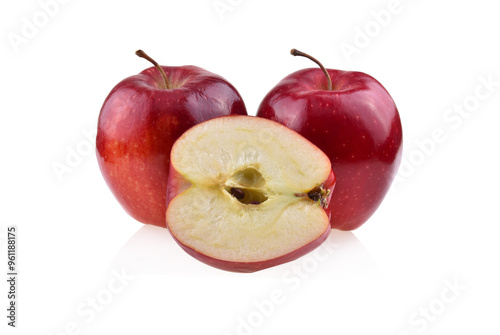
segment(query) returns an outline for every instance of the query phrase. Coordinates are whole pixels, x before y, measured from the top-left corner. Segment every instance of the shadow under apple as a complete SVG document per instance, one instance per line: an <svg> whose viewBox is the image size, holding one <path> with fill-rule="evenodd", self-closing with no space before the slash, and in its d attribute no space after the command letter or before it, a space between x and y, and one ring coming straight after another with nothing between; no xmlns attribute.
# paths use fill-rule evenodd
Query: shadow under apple
<svg viewBox="0 0 500 335"><path fill-rule="evenodd" d="M129 273L137 275L150 275L161 274L176 275L235 276L280 277L289 272L300 272L322 279L346 279L350 280L363 279L378 272L377 266L369 253L353 233L349 231L332 230L325 242L313 251L293 261L253 273L237 273L220 270L207 265L195 259L182 250L172 237L167 229L151 225L144 225L129 239L117 253L110 265L111 268L124 268Z"/></svg>

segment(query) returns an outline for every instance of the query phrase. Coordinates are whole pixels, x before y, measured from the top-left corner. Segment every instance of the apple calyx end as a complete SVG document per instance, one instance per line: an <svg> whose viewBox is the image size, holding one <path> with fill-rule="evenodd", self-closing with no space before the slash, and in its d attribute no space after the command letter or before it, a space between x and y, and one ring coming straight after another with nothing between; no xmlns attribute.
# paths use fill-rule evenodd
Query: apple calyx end
<svg viewBox="0 0 500 335"><path fill-rule="evenodd" d="M331 192L331 191L332 190L323 188L323 184L318 186L307 193L296 193L295 196L298 197L307 198L312 201L316 202L324 209L328 208L328 199Z"/></svg>

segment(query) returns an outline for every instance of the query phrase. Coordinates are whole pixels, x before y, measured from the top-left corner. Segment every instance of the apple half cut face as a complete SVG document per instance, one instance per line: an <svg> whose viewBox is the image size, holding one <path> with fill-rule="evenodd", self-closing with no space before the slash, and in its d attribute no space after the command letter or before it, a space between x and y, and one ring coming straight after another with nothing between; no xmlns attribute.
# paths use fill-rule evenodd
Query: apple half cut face
<svg viewBox="0 0 500 335"><path fill-rule="evenodd" d="M321 244L331 231L327 211L335 180L328 157L319 149L299 134L274 121L252 116L225 116L206 121L191 128L176 141L172 149L167 196L167 226L174 238L184 250L197 259L217 268L239 272L252 272L290 261L305 254Z"/></svg>

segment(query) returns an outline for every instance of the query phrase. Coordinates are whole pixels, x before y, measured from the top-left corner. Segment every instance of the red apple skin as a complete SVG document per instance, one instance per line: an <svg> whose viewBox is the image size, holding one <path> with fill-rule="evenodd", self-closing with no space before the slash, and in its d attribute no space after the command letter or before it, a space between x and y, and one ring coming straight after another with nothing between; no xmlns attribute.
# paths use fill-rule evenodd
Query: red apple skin
<svg viewBox="0 0 500 335"><path fill-rule="evenodd" d="M298 70L284 78L264 97L256 115L279 122L301 134L322 150L330 158L337 182L331 201L331 227L340 230L353 230L365 223L377 209L388 191L400 164L402 152L402 127L397 107L386 89L374 78L364 73L328 69L332 82L332 90L328 90L326 75L318 68Z"/></svg>
<svg viewBox="0 0 500 335"><path fill-rule="evenodd" d="M127 213L140 222L165 227L166 193L171 148L176 139L193 125L216 117L235 114L243 115L247 114L243 100L235 88L222 77L195 66L168 67L162 66L173 88L169 89L162 88L164 82L159 71L154 67L149 68L136 75L126 78L114 87L104 102L99 116L96 143L97 159L102 174L111 191Z"/></svg>
<svg viewBox="0 0 500 335"><path fill-rule="evenodd" d="M333 170L332 170L329 175L327 179L322 185L322 188L328 192L326 199L326 203L327 205L324 209L330 221L332 214L332 210L334 207L332 200L333 193L336 186L337 181L336 180L336 176Z"/></svg>
<svg viewBox="0 0 500 335"><path fill-rule="evenodd" d="M259 262L238 262L228 261L211 257L196 250L184 244L178 240L173 232L169 230L173 238L184 251L196 259L213 267L226 271L248 273L254 272L292 261L308 253L316 248L326 240L330 233L330 229L326 229L323 233L314 240L298 249L279 257ZM171 200L189 188L192 184L182 176L171 164L168 183L167 200L167 210ZM328 177L322 185L322 188L329 191L327 198L327 205L331 200L331 196L336 184L335 172L331 171ZM324 209L329 218L330 213L330 206Z"/></svg>

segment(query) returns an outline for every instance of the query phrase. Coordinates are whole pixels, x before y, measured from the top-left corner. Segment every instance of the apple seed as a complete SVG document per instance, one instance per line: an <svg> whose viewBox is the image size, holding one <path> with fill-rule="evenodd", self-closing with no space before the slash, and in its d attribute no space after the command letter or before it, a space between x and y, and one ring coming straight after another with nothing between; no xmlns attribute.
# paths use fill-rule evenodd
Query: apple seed
<svg viewBox="0 0 500 335"><path fill-rule="evenodd" d="M238 188L231 188L230 191L231 195L235 197L236 199L240 200L244 198L245 196L245 192L242 190Z"/></svg>

